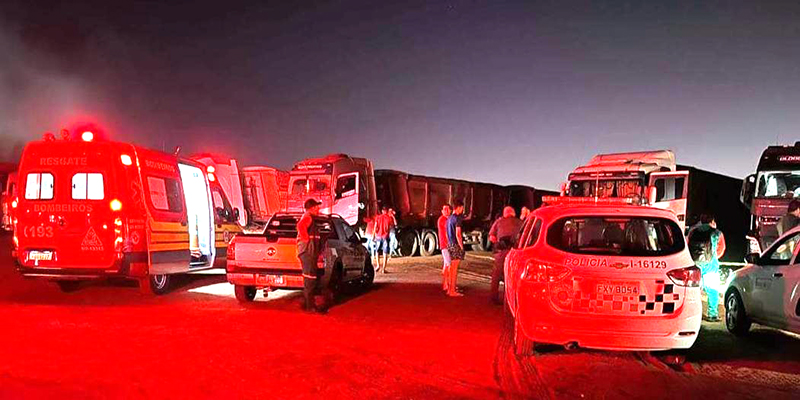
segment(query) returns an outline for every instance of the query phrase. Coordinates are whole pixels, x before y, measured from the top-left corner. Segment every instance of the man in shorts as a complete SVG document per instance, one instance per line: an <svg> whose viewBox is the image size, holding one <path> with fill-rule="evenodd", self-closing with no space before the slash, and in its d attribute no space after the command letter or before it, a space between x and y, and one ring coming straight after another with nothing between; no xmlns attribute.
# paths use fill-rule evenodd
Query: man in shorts
<svg viewBox="0 0 800 400"><path fill-rule="evenodd" d="M390 233L393 226L394 218L389 213L388 207L383 207L381 214L376 217L375 224L375 231L374 238L378 256L377 261L378 268L377 271L385 274L390 250Z"/></svg>
<svg viewBox="0 0 800 400"><path fill-rule="evenodd" d="M452 212L451 206L448 203L442 206L441 215L437 222L439 246L443 259L443 267L442 271L443 283L443 289L446 293L448 290L449 273L448 269L451 263L450 256L448 249L447 225L447 221Z"/></svg>
<svg viewBox="0 0 800 400"><path fill-rule="evenodd" d="M446 294L452 297L460 297L464 295L457 290L457 279L458 269L461 262L465 258L465 254L463 242L462 229L464 206L463 200L454 200L453 207L453 214L449 216L446 224L448 241L448 250L451 260L451 264L449 268L449 276Z"/></svg>

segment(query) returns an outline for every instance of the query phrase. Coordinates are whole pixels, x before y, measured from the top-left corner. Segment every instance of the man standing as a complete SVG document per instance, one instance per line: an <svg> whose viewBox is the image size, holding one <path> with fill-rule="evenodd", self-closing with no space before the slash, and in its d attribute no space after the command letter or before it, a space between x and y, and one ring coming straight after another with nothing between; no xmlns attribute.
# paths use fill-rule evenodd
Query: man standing
<svg viewBox="0 0 800 400"><path fill-rule="evenodd" d="M386 274L386 266L388 261L390 248L389 238L394 219L390 216L388 207L383 207L381 214L376 217L375 224L375 240L378 257L378 271Z"/></svg>
<svg viewBox="0 0 800 400"><path fill-rule="evenodd" d="M720 283L719 271L720 267L719 259L724 255L726 248L724 236L717 226L713 216L702 214L700 223L691 229L688 236L688 246L693 259L702 272L701 285L707 297L708 310L705 319L710 322L719 322L718 312Z"/></svg>
<svg viewBox="0 0 800 400"><path fill-rule="evenodd" d="M503 211L503 216L494 223L491 228L489 234L489 239L493 246L494 257L495 261L492 275L490 300L496 304L503 304L502 298L499 295L499 282L503 280L504 270L504 262L508 253L519 233L522 222L520 219L516 218L514 209L510 206L506 206Z"/></svg>
<svg viewBox="0 0 800 400"><path fill-rule="evenodd" d="M776 227L778 232L778 235L781 236L786 232L799 225L800 225L800 200L793 200L789 203L787 214L781 217Z"/></svg>
<svg viewBox="0 0 800 400"><path fill-rule="evenodd" d="M463 201L459 200L455 200L453 204L453 214L449 216L446 224L448 241L448 250L451 260L451 264L449 268L449 277L448 282L447 295L453 297L459 297L464 295L457 291L457 279L458 269L461 262L465 257L465 253L463 243L462 228L464 205Z"/></svg>
<svg viewBox="0 0 800 400"><path fill-rule="evenodd" d="M520 215L520 219L521 221L525 221L530 212L530 209L527 207L523 206L521 209Z"/></svg>
<svg viewBox="0 0 800 400"><path fill-rule="evenodd" d="M316 311L323 314L326 310L324 300L319 294L319 279L321 270L317 267L317 262L321 249L320 236L313 217L318 216L321 203L314 199L307 199L304 204L305 212L297 224L297 254L302 266L302 272L304 284L303 295L304 293L304 309L307 311Z"/></svg>
<svg viewBox="0 0 800 400"><path fill-rule="evenodd" d="M395 210L389 207L388 213L391 218L391 226L389 236L389 249L390 247L389 257L396 254L399 244L396 233L397 223Z"/></svg>
<svg viewBox="0 0 800 400"><path fill-rule="evenodd" d="M448 248L447 223L448 218L451 214L452 210L449 204L442 205L441 215L437 222L439 245L443 259L442 278L443 276L443 291L448 292L449 273L448 269L451 264L451 260Z"/></svg>

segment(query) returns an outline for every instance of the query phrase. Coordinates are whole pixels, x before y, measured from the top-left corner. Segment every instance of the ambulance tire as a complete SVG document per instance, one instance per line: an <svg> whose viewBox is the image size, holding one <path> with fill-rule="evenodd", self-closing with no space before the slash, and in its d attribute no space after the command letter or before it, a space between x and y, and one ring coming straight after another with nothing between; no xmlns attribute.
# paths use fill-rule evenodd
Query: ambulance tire
<svg viewBox="0 0 800 400"><path fill-rule="evenodd" d="M171 276L167 274L157 275L151 274L144 278L139 279L139 287L142 292L149 295L161 295L165 294L169 291L170 287Z"/></svg>
<svg viewBox="0 0 800 400"><path fill-rule="evenodd" d="M420 255L424 257L432 256L436 251L438 246L438 241L435 233L429 230L427 230L422 233L420 243L421 241L420 250Z"/></svg>
<svg viewBox="0 0 800 400"><path fill-rule="evenodd" d="M513 338L514 352L516 356L521 358L530 356L534 354L535 346L534 341L528 338L524 333L519 319L519 315L514 319L513 332Z"/></svg>
<svg viewBox="0 0 800 400"><path fill-rule="evenodd" d="M752 323L746 314L746 311L741 297L736 289L730 289L725 297L725 314L724 318L726 327L728 331L737 336L745 336L749 331Z"/></svg>
<svg viewBox="0 0 800 400"><path fill-rule="evenodd" d="M257 289L253 286L234 285L235 298L241 303L248 303L254 301L257 293Z"/></svg>
<svg viewBox="0 0 800 400"><path fill-rule="evenodd" d="M65 293L69 293L77 291L80 287L81 283L80 281L68 280L60 280L55 282L61 291Z"/></svg>

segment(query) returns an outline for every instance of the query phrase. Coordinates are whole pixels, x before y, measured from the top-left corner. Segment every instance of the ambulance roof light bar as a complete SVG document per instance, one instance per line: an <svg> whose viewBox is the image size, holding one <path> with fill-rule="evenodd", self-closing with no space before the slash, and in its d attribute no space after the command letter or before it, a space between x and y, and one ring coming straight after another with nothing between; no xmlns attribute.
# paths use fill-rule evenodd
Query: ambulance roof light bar
<svg viewBox="0 0 800 400"><path fill-rule="evenodd" d="M570 205L572 204L577 205L586 204L609 205L635 205L636 203L635 198L606 197L602 198L588 197L551 196L550 196L542 196L542 202L549 205Z"/></svg>

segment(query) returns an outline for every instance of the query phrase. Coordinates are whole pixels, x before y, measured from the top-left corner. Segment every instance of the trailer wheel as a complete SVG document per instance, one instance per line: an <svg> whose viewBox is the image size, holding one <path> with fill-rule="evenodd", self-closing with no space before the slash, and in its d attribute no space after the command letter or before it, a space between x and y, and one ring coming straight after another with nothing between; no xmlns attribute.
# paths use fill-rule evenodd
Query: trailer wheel
<svg viewBox="0 0 800 400"><path fill-rule="evenodd" d="M255 298L257 293L257 289L252 286L234 285L234 290L236 299L241 303L247 303L252 302Z"/></svg>
<svg viewBox="0 0 800 400"><path fill-rule="evenodd" d="M65 293L69 293L74 292L79 289L81 283L80 281L64 280L59 280L61 281L56 281L56 283L61 291Z"/></svg>
<svg viewBox="0 0 800 400"><path fill-rule="evenodd" d="M425 257L432 256L436 252L438 241L435 233L429 230L427 230L422 233L420 251L420 255Z"/></svg>
<svg viewBox="0 0 800 400"><path fill-rule="evenodd" d="M413 230L409 230L401 233L398 249L400 256L405 257L414 256L417 254L419 246L419 239L417 233Z"/></svg>
<svg viewBox="0 0 800 400"><path fill-rule="evenodd" d="M146 294L162 295L168 293L170 286L171 276L167 274L151 274L144 278L139 279L139 287L142 292Z"/></svg>

